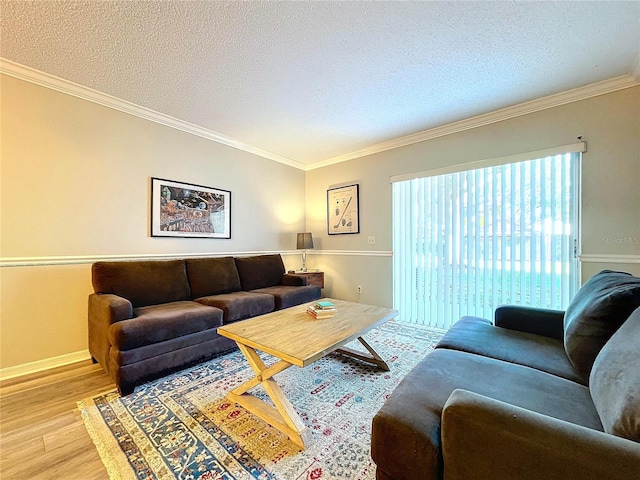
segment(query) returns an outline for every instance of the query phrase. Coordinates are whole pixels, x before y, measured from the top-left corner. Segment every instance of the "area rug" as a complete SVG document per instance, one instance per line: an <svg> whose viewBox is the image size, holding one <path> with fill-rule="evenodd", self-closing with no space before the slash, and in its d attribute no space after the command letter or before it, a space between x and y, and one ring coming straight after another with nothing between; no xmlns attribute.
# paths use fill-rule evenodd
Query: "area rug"
<svg viewBox="0 0 640 480"><path fill-rule="evenodd" d="M366 334L366 339L387 361L391 370L386 372L334 352L305 368L292 367L274 377L312 433L312 442L304 451L280 432L225 398L227 392L253 376L250 367L239 351L228 353L210 361L138 387L131 395L120 397L115 390L77 403L85 424L112 479L175 479L194 480L277 479L282 480L375 479L375 466L370 457L371 420L403 377L432 349L445 331L392 321ZM250 392L269 401L259 386ZM268 366L276 360L266 355L262 358ZM365 351L358 342L352 342L349 347Z"/></svg>

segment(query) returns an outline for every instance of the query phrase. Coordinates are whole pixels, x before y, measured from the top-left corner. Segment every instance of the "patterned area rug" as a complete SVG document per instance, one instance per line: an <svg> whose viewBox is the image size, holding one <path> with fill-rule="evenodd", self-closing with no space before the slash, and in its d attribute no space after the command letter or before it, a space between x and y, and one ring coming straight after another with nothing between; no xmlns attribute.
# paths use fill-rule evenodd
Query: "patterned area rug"
<svg viewBox="0 0 640 480"><path fill-rule="evenodd" d="M86 426L112 479L182 479L187 480L242 479L279 480L375 479L375 466L370 457L371 420L399 382L419 360L431 351L444 331L392 321L366 334L365 339L385 358L392 371L387 372L334 353L305 368L292 367L274 377L312 433L312 443L303 451L280 432L225 398L227 392L252 377L252 371L240 352L236 351L139 387L131 395L120 398L115 390L77 403ZM250 392L269 401L259 386ZM364 351L359 342L352 342L349 347ZM262 358L268 366L276 360L266 355Z"/></svg>

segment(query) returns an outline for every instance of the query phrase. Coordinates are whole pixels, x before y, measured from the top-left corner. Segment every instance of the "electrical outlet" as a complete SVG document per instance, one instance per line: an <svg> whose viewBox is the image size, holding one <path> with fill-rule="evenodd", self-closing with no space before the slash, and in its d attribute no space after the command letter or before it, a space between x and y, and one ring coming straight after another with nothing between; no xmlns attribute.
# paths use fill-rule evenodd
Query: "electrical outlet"
<svg viewBox="0 0 640 480"><path fill-rule="evenodd" d="M362 293L362 287L363 286L359 285L357 287L357 293L360 294Z"/></svg>
<svg viewBox="0 0 640 480"><path fill-rule="evenodd" d="M371 245L375 245L376 243L376 237L374 236L368 236L368 244Z"/></svg>

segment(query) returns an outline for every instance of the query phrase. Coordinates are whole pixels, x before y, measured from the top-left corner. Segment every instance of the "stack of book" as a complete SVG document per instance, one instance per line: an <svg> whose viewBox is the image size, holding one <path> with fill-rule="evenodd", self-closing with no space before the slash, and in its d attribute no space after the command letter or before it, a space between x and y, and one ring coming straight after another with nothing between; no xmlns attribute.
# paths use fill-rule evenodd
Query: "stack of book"
<svg viewBox="0 0 640 480"><path fill-rule="evenodd" d="M330 318L334 316L336 311L336 307L332 302L326 301L319 301L314 304L308 307L307 312L308 314L317 319L321 319Z"/></svg>

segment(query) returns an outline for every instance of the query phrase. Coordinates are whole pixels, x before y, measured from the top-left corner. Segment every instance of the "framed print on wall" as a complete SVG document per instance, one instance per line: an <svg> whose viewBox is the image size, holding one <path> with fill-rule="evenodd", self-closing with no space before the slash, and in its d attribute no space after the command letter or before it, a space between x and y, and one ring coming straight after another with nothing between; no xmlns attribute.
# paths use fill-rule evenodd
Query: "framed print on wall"
<svg viewBox="0 0 640 480"><path fill-rule="evenodd" d="M359 184L347 185L327 190L327 226L329 235L344 234L354 234L359 233Z"/></svg>
<svg viewBox="0 0 640 480"><path fill-rule="evenodd" d="M152 177L151 214L151 236L160 237L222 238L227 239L231 238L231 192L226 190L156 178Z"/></svg>

